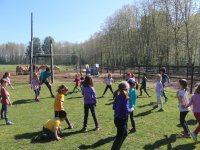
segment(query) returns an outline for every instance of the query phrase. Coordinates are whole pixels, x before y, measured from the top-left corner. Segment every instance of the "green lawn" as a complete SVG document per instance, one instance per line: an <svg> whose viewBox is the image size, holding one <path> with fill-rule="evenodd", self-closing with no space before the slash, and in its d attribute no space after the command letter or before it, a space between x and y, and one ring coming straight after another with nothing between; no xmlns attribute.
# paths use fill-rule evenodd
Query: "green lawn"
<svg viewBox="0 0 200 150"><path fill-rule="evenodd" d="M11 90L8 86L13 104L13 105L9 110L9 117L15 124L12 126L6 126L4 120L0 120L0 149L4 149L15 150L19 149L28 150L40 149L45 150L45 149L50 150L54 149L56 150L65 149L69 150L86 149L90 149L109 150L111 147L116 133L116 129L113 122L112 97L109 90L105 98L98 99L97 108L97 115L101 129L100 131L92 131L95 127L91 114L89 116L88 132L84 133L78 131L82 128L83 122L83 99L80 92L78 93L67 95L65 98L65 109L71 122L74 124L74 129L68 130L65 121L62 125L64 133L60 141L45 142L31 143L31 138L37 135L42 128L43 123L48 119L53 117L53 107L54 99L50 98L50 94L45 85L42 86L41 97L41 102L37 103L33 101L34 94L29 85L17 83L19 84L15 84L15 90ZM176 134L180 133L183 129L179 127L179 116L177 100L175 97L175 91L168 91L169 101L164 106L165 112L157 112L158 109L153 110L150 103L155 101L154 89L148 89L153 97L149 98L144 97L138 99L135 114L135 119L137 128L137 132L133 134L129 134L122 147L125 150L146 150L161 149L165 150L169 149L178 149L183 150L200 149L200 145L194 143L192 139L177 138ZM190 111L187 117L190 128L192 132L196 126L193 115ZM96 84L95 87L97 92L97 96L101 96L104 89L104 84ZM67 85L70 89L74 88L72 83L67 83ZM54 92L59 84L53 84ZM130 121L129 126L130 128Z"/></svg>

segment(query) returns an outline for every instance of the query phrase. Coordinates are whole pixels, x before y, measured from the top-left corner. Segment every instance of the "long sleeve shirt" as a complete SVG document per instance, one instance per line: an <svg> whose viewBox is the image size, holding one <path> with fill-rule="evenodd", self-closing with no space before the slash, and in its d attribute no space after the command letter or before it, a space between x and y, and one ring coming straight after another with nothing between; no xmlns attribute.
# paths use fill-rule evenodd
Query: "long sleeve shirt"
<svg viewBox="0 0 200 150"><path fill-rule="evenodd" d="M82 89L82 93L84 97L84 104L96 104L96 93L94 87L89 87L83 86Z"/></svg>
<svg viewBox="0 0 200 150"><path fill-rule="evenodd" d="M117 119L127 119L129 113L132 112L130 108L129 110L128 101L124 96L120 95L118 95L115 99L114 103L113 104L114 114L114 118Z"/></svg>

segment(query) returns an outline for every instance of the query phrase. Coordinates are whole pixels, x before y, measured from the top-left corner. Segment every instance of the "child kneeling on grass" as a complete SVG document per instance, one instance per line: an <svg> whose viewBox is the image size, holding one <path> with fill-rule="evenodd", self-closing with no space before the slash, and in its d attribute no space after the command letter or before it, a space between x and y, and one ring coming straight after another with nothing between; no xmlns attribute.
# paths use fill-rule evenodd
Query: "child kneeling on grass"
<svg viewBox="0 0 200 150"><path fill-rule="evenodd" d="M52 140L56 139L57 141L61 139L62 138L58 136L59 132L61 135L62 131L61 133L61 126L60 128L61 121L64 121L66 116L66 112L64 111L60 111L58 117L51 119L46 122L43 127L43 133L44 134L40 135L33 140Z"/></svg>

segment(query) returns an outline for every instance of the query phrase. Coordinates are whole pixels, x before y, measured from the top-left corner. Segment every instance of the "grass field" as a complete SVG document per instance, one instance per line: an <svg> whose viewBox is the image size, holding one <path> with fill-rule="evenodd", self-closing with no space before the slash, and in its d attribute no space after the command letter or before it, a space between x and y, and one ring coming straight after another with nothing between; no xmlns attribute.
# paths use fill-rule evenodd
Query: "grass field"
<svg viewBox="0 0 200 150"><path fill-rule="evenodd" d="M111 148L116 133L116 129L113 122L112 97L108 90L105 98L99 98L97 105L97 115L100 125L101 131L92 131L95 127L91 114L89 114L88 132L84 133L80 132L83 124L83 99L80 92L68 95L65 98L65 109L71 122L74 124L74 129L68 130L65 122L62 123L63 132L62 139L59 141L31 143L31 139L38 134L38 133L42 128L43 123L48 119L53 117L53 107L54 99L50 98L50 94L45 85L42 86L41 97L41 102L37 103L33 100L34 94L29 85L24 83L19 83L15 84L15 90L12 90L8 87L13 105L9 110L9 117L15 124L12 126L6 126L4 120L0 120L0 142L1 144L0 149L19 150L17 149L29 150L40 149L44 150L46 149L50 150L53 149L57 150L64 149L70 150L85 149L92 149L107 150ZM162 150L178 149L183 150L200 149L200 145L194 143L192 139L177 138L176 134L180 133L182 129L179 125L179 116L177 100L175 97L175 91L168 89L167 93L169 100L164 106L165 112L157 112L158 109L152 109L152 105L149 103L155 101L154 89L148 89L153 97L149 98L144 97L138 98L137 105L135 112L135 119L137 128L137 132L133 134L129 134L122 147L125 150L145 150L164 149ZM187 117L187 118L191 132L197 125L191 112L190 112ZM104 84L94 84L97 92L97 97L101 96L104 89ZM55 91L58 85L56 82L53 86L53 90ZM74 84L66 84L72 90ZM130 128L130 121L129 126Z"/></svg>

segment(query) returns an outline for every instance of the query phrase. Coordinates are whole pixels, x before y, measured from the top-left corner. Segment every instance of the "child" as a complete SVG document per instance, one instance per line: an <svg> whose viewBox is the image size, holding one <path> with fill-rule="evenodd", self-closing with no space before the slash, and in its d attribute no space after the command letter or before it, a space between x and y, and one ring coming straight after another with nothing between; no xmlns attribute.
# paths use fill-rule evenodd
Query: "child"
<svg viewBox="0 0 200 150"><path fill-rule="evenodd" d="M185 122L185 118L187 114L189 111L189 107L186 108L186 106L187 106L189 102L188 100L187 85L187 81L184 79L180 79L179 82L179 88L180 88L178 92L177 90L177 96L179 104L180 118L180 123L182 126L184 130L182 133L182 136L188 138L186 137L190 137L190 133L186 120Z"/></svg>
<svg viewBox="0 0 200 150"><path fill-rule="evenodd" d="M90 110L91 111L94 122L95 122L96 130L97 130L101 129L99 128L98 119L97 121L95 106L96 108L96 94L95 90L93 86L93 82L91 77L87 76L86 76L84 81L82 89L82 93L84 97L84 123L82 131L87 131L87 126L88 114L89 108Z"/></svg>
<svg viewBox="0 0 200 150"><path fill-rule="evenodd" d="M113 74L109 73L107 78L105 79L106 87L102 96L103 98L108 89L109 88L113 95L112 84L114 81L112 77L112 75Z"/></svg>
<svg viewBox="0 0 200 150"><path fill-rule="evenodd" d="M49 79L52 75L51 71L50 73L50 69L48 66L45 71L41 72L40 77L39 75L40 87L41 90L41 86L44 82L45 84L48 88L51 94L51 97L54 98L55 98L54 94L53 94L51 85L49 81Z"/></svg>
<svg viewBox="0 0 200 150"><path fill-rule="evenodd" d="M142 90L144 90L144 92L148 95L146 96L150 97L152 96L148 94L146 87L147 78L146 77L146 73L143 73L142 84L141 82L140 92L140 96L142 96Z"/></svg>
<svg viewBox="0 0 200 150"><path fill-rule="evenodd" d="M129 93L128 97L129 95L129 109L134 108L135 108L137 96L137 92L135 88L135 81L134 81L131 79L129 79L128 82L130 86ZM136 132L135 122L134 119L134 115L133 110L130 114L130 118L132 127L133 128L129 131L133 133L134 132Z"/></svg>
<svg viewBox="0 0 200 150"><path fill-rule="evenodd" d="M11 106L12 105L10 100L8 91L6 89L8 82L6 79L2 79L1 82L1 86L2 84L1 89L1 94L2 98L1 101L2 105L1 114L1 119L5 119L6 123L6 125L12 125L14 124L10 121L9 120L7 115L8 111L8 106Z"/></svg>
<svg viewBox="0 0 200 150"><path fill-rule="evenodd" d="M56 139L58 141L62 138L58 136L59 132L61 135L62 131L61 133L61 126L60 128L61 121L65 120L66 116L66 112L64 111L60 111L58 116L57 117L50 120L49 120L44 124L43 129L44 134L34 139L37 140L51 140Z"/></svg>
<svg viewBox="0 0 200 150"><path fill-rule="evenodd" d="M162 78L161 74L157 74L156 77L156 82L157 80L155 90L157 98L157 104L153 107L155 108L159 107L158 106L159 103L161 107L158 111L160 112L165 111L163 109L162 96L163 90L163 86L161 82Z"/></svg>
<svg viewBox="0 0 200 150"><path fill-rule="evenodd" d="M127 130L128 126L127 128L128 114L131 113L133 110L133 108L130 109L128 106L128 101L129 97L128 96L129 85L125 80L118 85L118 90L114 92L115 100L113 104L114 114L114 122L117 129L117 134L114 142L112 146L111 150L119 150L121 147L123 143L123 142L127 136L128 135Z"/></svg>
<svg viewBox="0 0 200 150"><path fill-rule="evenodd" d="M31 89L33 89L35 93L35 101L38 102L39 100L40 91L39 88L39 81L37 73L35 73L34 72L33 77L31 81Z"/></svg>
<svg viewBox="0 0 200 150"><path fill-rule="evenodd" d="M164 72L166 72L166 68L164 67L163 66L160 70L160 74L162 75L162 82L163 88L165 87L165 83L168 81L169 84L169 76ZM163 89L163 94L163 95L165 99L165 101L166 103L168 99Z"/></svg>
<svg viewBox="0 0 200 150"><path fill-rule="evenodd" d="M11 89L15 89L14 88L11 83L10 78L10 73L9 72L5 72L4 76L3 74L3 79L7 80L8 84L11 88Z"/></svg>
<svg viewBox="0 0 200 150"><path fill-rule="evenodd" d="M191 133L191 135L195 142L197 142L197 136L200 131L200 84L199 84L196 89L194 94L191 98L190 102L189 103L186 107L186 108L192 105L193 105L193 112L196 119L199 124L197 128L196 128L194 132Z"/></svg>
<svg viewBox="0 0 200 150"><path fill-rule="evenodd" d="M75 86L73 90L73 94L77 88L78 91L77 92L79 91L78 85L79 86L81 81L79 77L79 74L76 74L76 76L74 80L75 84Z"/></svg>
<svg viewBox="0 0 200 150"><path fill-rule="evenodd" d="M67 90L66 86L62 85L58 87L57 92L58 92L55 99L54 106L54 111L55 117L58 117L60 112L63 111L64 111L64 95L68 92L68 88ZM66 114L65 120L69 127L68 128L68 129L72 129L73 127L73 126L70 122Z"/></svg>

